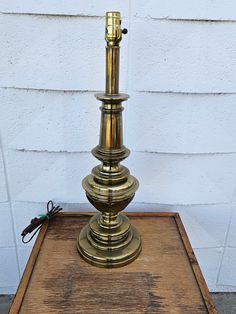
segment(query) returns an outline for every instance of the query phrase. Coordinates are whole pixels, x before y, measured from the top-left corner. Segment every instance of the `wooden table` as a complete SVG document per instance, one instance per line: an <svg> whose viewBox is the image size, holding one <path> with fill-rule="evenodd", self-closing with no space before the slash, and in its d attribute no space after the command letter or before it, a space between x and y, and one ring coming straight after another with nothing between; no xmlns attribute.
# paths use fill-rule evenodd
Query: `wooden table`
<svg viewBox="0 0 236 314"><path fill-rule="evenodd" d="M128 214L133 224L141 234L143 246L140 256L132 263L124 267L113 269L105 269L92 266L83 261L77 252L75 241L80 230L88 221L92 214L62 213L42 227L36 241L9 313L34 314L44 314L51 313L66 314L83 313L87 314L120 313L178 313L182 314L217 313L213 304L207 287L178 213L133 213Z"/></svg>

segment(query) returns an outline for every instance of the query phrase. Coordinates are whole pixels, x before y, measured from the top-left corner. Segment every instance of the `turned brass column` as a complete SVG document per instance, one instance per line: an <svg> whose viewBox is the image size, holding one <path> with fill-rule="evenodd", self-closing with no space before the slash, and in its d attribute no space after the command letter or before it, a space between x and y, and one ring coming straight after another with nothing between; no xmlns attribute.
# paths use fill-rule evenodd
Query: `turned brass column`
<svg viewBox="0 0 236 314"><path fill-rule="evenodd" d="M105 93L95 94L96 98L102 102L101 111L101 120L99 145L92 150L92 154L102 163L91 170L93 172L83 180L82 185L86 192L86 196L92 205L101 212L92 217L88 225L83 228L80 233L77 240L77 248L81 256L88 262L96 266L105 267L118 267L127 264L136 258L141 250L141 240L139 235L135 228L131 225L127 217L123 214L119 213L131 202L138 187L138 183L137 179L130 175L130 171L119 163L130 154L128 149L123 145L122 102L128 99L128 94L119 94L119 60L120 49L119 44L122 38L122 33L126 34L127 30L121 30L121 21L119 12L106 12L106 30L105 39L107 43L106 50L106 84Z"/></svg>

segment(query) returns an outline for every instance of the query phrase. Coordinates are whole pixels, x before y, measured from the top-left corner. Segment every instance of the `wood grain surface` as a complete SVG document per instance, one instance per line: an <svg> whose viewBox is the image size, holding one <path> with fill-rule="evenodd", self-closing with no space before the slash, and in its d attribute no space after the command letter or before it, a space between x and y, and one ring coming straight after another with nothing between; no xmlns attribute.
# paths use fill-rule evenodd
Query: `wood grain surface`
<svg viewBox="0 0 236 314"><path fill-rule="evenodd" d="M105 269L92 266L83 261L77 252L75 241L80 230L88 222L89 214L83 215L73 213L64 213L59 215L43 228L38 237L23 276L11 309L10 313L28 314L33 313L56 313L60 314L85 313L113 313L182 313L186 314L217 313L213 304L208 290L178 214L172 213L156 213L142 214L134 213L129 215L133 225L138 229L141 235L143 246L141 254L132 264L116 269Z"/></svg>

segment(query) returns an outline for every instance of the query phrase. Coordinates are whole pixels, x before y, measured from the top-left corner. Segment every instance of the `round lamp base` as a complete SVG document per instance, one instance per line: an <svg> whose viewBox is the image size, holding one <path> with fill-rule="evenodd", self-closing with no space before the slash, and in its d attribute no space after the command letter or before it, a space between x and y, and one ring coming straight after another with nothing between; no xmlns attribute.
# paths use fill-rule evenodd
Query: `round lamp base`
<svg viewBox="0 0 236 314"><path fill-rule="evenodd" d="M134 227L130 225L124 237L117 241L112 240L112 233L111 236L111 240L101 242L96 240L93 235L93 231L88 223L81 231L79 235L76 243L78 251L82 258L89 263L95 266L100 267L109 268L120 267L125 265L131 262L136 259L141 251L141 240L140 236L137 231ZM122 219L126 225L129 220L126 216L122 215Z"/></svg>

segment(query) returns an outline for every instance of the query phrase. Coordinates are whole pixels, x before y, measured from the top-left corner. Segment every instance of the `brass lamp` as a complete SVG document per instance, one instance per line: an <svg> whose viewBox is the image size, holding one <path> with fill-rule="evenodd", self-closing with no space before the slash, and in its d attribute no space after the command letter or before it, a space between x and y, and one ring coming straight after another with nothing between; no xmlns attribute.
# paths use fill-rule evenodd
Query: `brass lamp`
<svg viewBox="0 0 236 314"><path fill-rule="evenodd" d="M77 240L77 249L81 256L88 262L96 266L103 267L119 267L129 263L137 257L141 250L141 240L137 231L130 223L127 217L119 212L123 210L132 200L139 184L136 178L130 175L130 171L119 163L127 157L130 152L123 144L122 108L122 102L128 99L128 94L119 94L119 59L120 49L119 44L122 38L122 34L128 33L126 29L121 30L121 20L119 12L106 12L106 28L105 39L107 43L106 50L106 88L105 93L95 94L96 98L102 102L101 111L101 115L100 138L99 145L92 150L92 154L102 163L91 170L93 172L83 180L82 184L89 202L97 209L101 212L92 217L88 224L81 231Z"/></svg>

